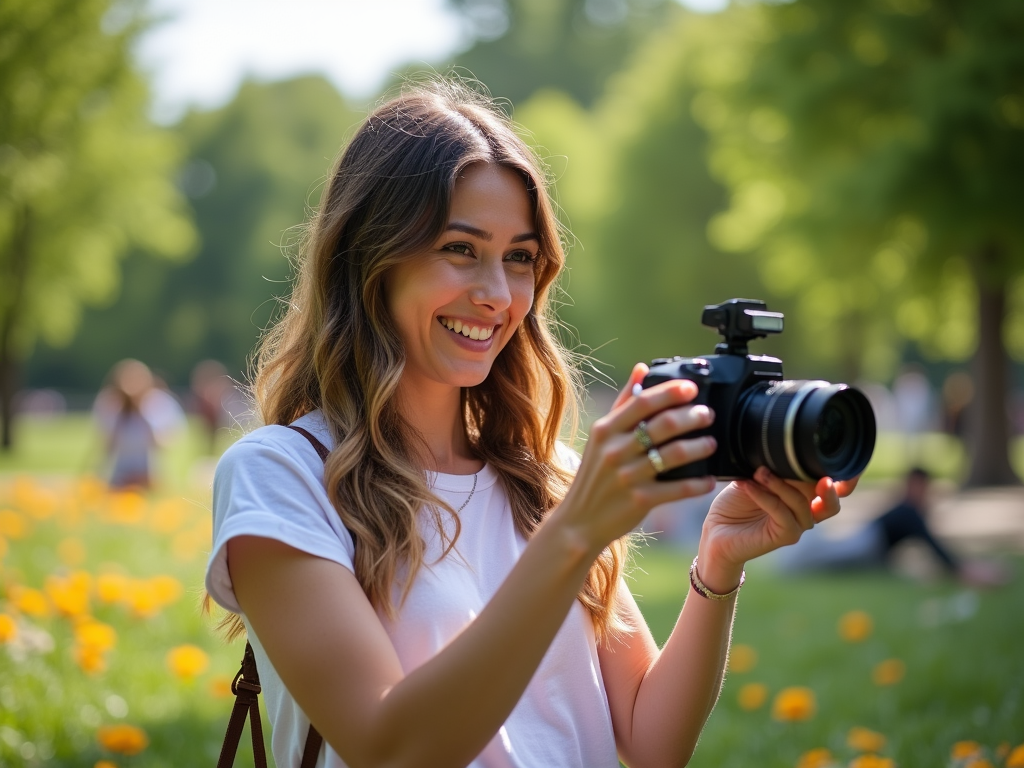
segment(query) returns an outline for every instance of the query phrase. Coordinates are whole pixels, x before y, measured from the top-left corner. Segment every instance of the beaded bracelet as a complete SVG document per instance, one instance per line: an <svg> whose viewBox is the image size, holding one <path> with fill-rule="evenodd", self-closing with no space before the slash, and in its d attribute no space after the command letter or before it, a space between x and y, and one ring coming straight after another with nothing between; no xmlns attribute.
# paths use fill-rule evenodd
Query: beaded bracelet
<svg viewBox="0 0 1024 768"><path fill-rule="evenodd" d="M745 571L741 572L739 584L730 592L723 594L719 594L712 591L701 581L697 572L697 559L696 555L690 567L689 574L690 582L694 590L703 597L715 601L725 601L735 596L743 585L745 580Z"/></svg>

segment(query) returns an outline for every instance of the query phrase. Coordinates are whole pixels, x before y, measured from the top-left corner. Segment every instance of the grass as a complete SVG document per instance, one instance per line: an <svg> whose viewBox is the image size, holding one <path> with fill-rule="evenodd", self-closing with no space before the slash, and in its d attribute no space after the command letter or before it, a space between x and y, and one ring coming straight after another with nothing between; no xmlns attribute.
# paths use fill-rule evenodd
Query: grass
<svg viewBox="0 0 1024 768"><path fill-rule="evenodd" d="M17 620L19 639L0 645L0 766L93 766L105 759L122 768L215 764L232 700L224 694L225 681L236 671L242 644L226 645L212 631L212 621L198 610L209 541L209 457L203 456L203 433L195 425L161 457L158 469L162 491L149 497L109 495L80 475L103 466L85 417L23 421L18 451L0 458L0 612ZM884 754L904 768L951 765L950 750L957 741L974 740L990 749L1024 742L1024 583L1024 558L1009 559L1017 577L1007 588L974 594L952 583L919 584L882 574L804 578L781 577L766 564L752 563L740 600L733 641L756 650L756 667L731 673L691 763L694 768L793 767L809 749L825 747L846 767L856 753L845 744L849 730L858 725L885 735ZM632 586L659 642L667 638L686 592L689 554L656 543L644 551ZM17 607L25 588L55 591L54 577L88 573L85 610L62 613L51 602L47 615L33 616ZM813 718L781 723L771 718L771 697L788 686L806 686L818 704ZM87 671L77 653L84 614L112 628L116 643L99 654L105 668ZM149 745L133 756L107 750L98 741L99 728L122 722L143 730ZM862 643L843 642L836 629L840 617L852 609L867 612L875 628ZM167 653L181 645L198 646L209 661L207 669L185 676L170 667ZM888 658L904 662L906 676L893 686L877 686L870 680L874 666ZM136 592L106 602L99 593L99 575L118 574L135 585ZM146 602L146 579L168 576L182 591L163 602ZM739 706L738 692L750 682L765 685L770 698L755 710ZM936 439L934 450L953 467L959 460ZM244 737L238 764L252 763Z"/></svg>

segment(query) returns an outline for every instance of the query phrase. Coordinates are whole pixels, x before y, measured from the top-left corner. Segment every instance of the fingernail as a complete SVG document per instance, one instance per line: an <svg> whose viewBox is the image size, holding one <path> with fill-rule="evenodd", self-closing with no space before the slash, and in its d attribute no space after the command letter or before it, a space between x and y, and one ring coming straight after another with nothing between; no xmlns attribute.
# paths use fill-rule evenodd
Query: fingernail
<svg viewBox="0 0 1024 768"><path fill-rule="evenodd" d="M642 384L638 383L634 383L631 393L633 397L637 397L642 393L643 389Z"/></svg>
<svg viewBox="0 0 1024 768"><path fill-rule="evenodd" d="M709 449L714 450L717 448L717 440L712 436L706 436L705 439L706 444Z"/></svg>

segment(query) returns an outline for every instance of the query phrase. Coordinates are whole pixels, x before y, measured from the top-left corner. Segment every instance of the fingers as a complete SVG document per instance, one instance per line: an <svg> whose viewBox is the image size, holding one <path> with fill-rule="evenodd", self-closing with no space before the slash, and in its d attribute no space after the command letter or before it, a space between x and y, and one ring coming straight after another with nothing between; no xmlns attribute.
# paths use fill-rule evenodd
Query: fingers
<svg viewBox="0 0 1024 768"><path fill-rule="evenodd" d="M682 440L673 440L657 448L666 470L674 469L711 456L717 448L717 441L711 435L697 438ZM624 463L620 470L620 478L624 483L633 484L650 480L656 476L656 471L645 451L642 455Z"/></svg>
<svg viewBox="0 0 1024 768"><path fill-rule="evenodd" d="M844 480L836 481L836 489L838 496L842 498L850 495L856 488L861 476L857 476L849 480Z"/></svg>
<svg viewBox="0 0 1024 768"><path fill-rule="evenodd" d="M616 402L618 407L614 408L607 417L609 429L614 432L632 431L641 420L649 420L657 414L670 408L684 406L696 397L698 392L696 384L688 380L674 380L659 384L643 391L637 396L624 397L625 391ZM663 439L669 439L674 435L670 434Z"/></svg>
<svg viewBox="0 0 1024 768"><path fill-rule="evenodd" d="M811 501L811 507L816 523L837 515L840 510L840 505L838 489L839 484L834 482L830 478L826 477L820 479L814 488L818 496Z"/></svg>
<svg viewBox="0 0 1024 768"><path fill-rule="evenodd" d="M612 406L613 410L619 407L631 397L634 385L641 384L644 378L649 370L648 366L642 363L637 363L633 368L624 388L618 395Z"/></svg>
<svg viewBox="0 0 1024 768"><path fill-rule="evenodd" d="M786 509L802 530L807 531L815 525L815 517L812 511L812 506L816 491L816 486L806 483L785 480L775 475L766 467L762 466L756 470L754 480L776 497L777 502L771 502L781 516ZM770 509L763 507L766 512L772 513ZM822 484L821 480L818 485Z"/></svg>

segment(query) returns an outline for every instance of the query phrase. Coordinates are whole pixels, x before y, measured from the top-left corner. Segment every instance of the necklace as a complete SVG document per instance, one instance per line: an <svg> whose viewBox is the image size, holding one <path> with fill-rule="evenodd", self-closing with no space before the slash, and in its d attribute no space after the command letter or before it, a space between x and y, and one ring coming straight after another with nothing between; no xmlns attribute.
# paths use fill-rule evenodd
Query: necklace
<svg viewBox="0 0 1024 768"><path fill-rule="evenodd" d="M478 473L474 473L473 478L473 484L470 492L468 497L463 503L456 511L456 516L463 511L473 497L477 485Z"/></svg>

